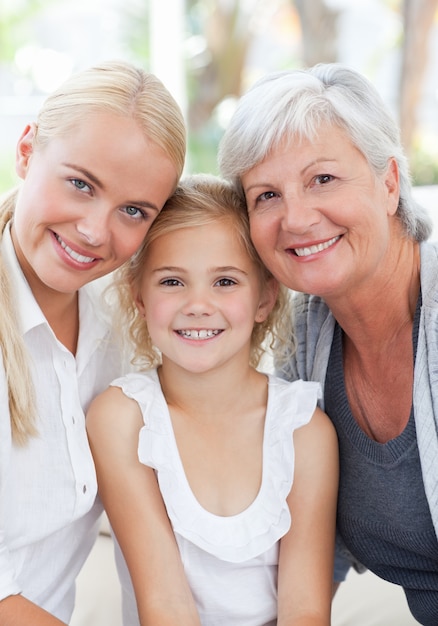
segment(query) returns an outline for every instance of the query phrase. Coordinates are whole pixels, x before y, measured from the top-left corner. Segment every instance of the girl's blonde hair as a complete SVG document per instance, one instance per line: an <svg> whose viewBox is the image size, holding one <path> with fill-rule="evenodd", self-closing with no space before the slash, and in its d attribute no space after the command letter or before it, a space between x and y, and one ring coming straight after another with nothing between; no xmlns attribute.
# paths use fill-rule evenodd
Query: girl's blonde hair
<svg viewBox="0 0 438 626"><path fill-rule="evenodd" d="M53 139L73 132L87 115L108 112L135 120L146 137L160 147L174 164L178 179L183 171L186 148L186 131L182 112L173 97L157 77L123 61L112 61L95 66L74 75L46 99L37 118L33 150L41 149ZM19 444L25 443L29 436L36 434L36 411L33 385L29 370L28 357L13 305L7 272L0 255L0 294L2 305L2 314L0 318L0 345L9 391L9 403L13 440ZM12 190L0 203L0 233L2 233L7 222L13 219L18 190Z"/></svg>
<svg viewBox="0 0 438 626"><path fill-rule="evenodd" d="M116 288L119 312L117 324L121 333L127 332L127 340L134 354L132 362L144 369L155 367L161 362L160 353L152 343L145 320L141 316L135 304L134 295L139 292L143 276L143 271L150 244L165 234L191 227L197 227L221 221L232 224L233 231L246 250L258 273L262 289L275 279L263 264L254 247L250 237L249 222L245 204L230 184L215 176L204 174L196 174L183 179L152 225L146 236L142 246L129 262L118 271L114 285L110 289L110 293ZM293 351L292 315L288 290L280 285L278 295L275 305L266 320L259 323L255 322L251 340L251 365L257 368L264 353L275 345L288 346L289 351Z"/></svg>

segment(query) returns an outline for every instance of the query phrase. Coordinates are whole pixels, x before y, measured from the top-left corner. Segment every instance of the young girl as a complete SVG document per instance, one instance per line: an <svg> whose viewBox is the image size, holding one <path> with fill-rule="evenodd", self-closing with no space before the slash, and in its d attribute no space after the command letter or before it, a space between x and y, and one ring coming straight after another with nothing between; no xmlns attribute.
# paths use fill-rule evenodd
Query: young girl
<svg viewBox="0 0 438 626"><path fill-rule="evenodd" d="M124 318L136 347L136 361L149 370L132 373L116 381L91 404L87 426L97 470L99 491L130 573L118 552L117 559L123 590L124 626L145 625L322 625L329 625L337 484L337 445L334 430L326 415L316 408L319 385L300 382L290 384L256 370L268 334L290 345L290 334L282 322L289 319L286 295L263 266L250 241L246 210L230 187L215 177L193 176L182 183L153 224L143 246L121 278L119 289ZM157 480L167 511L163 508L156 483Z"/></svg>
<svg viewBox="0 0 438 626"><path fill-rule="evenodd" d="M75 579L97 535L100 506L94 506L97 488L94 468L86 434L84 413L91 399L123 371L98 296L99 286L87 284L124 264L139 247L151 223L174 190L184 165L185 131L182 115L174 100L158 79L126 63L107 63L75 75L46 100L36 122L27 126L17 144L16 169L22 180L21 189L12 191L0 206L1 257L0 262L1 317L0 332L0 624L49 626L68 622L73 609Z"/></svg>

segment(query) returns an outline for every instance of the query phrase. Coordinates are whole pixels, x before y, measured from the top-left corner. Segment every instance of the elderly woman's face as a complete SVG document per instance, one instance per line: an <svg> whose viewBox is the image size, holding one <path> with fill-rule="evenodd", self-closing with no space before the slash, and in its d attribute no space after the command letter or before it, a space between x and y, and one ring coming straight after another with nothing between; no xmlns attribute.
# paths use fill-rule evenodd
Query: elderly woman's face
<svg viewBox="0 0 438 626"><path fill-rule="evenodd" d="M391 161L385 174L377 178L366 160L340 128L330 126L319 129L314 141L305 140L280 144L268 157L246 173L241 179L247 200L253 241L262 259L277 279L292 289L328 297L336 297L355 287L362 286L380 271L389 248L393 219L398 203L398 174L395 161Z"/></svg>

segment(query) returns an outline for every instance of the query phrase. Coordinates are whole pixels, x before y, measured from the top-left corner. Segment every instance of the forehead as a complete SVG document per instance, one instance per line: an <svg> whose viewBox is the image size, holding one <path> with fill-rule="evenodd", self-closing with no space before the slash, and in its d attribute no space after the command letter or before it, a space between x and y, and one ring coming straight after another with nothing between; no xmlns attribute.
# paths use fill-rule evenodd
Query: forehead
<svg viewBox="0 0 438 626"><path fill-rule="evenodd" d="M193 257L197 253L203 255L206 260L215 256L229 257L237 255L249 258L249 253L240 230L236 225L235 220L227 219L216 219L208 223L203 223L178 227L169 231L153 233L152 240L147 246L146 257L177 259L187 257L189 251Z"/></svg>
<svg viewBox="0 0 438 626"><path fill-rule="evenodd" d="M286 150L294 150L299 151L312 145L316 148L327 145L340 143L353 145L350 137L347 131L341 126L331 123L323 122L311 129L296 132L284 132L278 141L274 143L268 154Z"/></svg>
<svg viewBox="0 0 438 626"><path fill-rule="evenodd" d="M279 166L292 166L296 164L300 167L306 167L313 163L324 161L341 162L352 158L352 153L363 156L353 143L345 130L335 125L321 125L310 138L301 134L285 134L270 150L265 157L244 173L241 178L244 187L252 179L262 173L271 172L275 174Z"/></svg>

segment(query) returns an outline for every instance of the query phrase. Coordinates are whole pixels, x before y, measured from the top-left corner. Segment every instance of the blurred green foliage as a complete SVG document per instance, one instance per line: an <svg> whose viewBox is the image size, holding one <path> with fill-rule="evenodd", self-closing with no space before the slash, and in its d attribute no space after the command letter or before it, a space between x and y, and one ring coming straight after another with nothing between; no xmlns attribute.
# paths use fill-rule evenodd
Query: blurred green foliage
<svg viewBox="0 0 438 626"><path fill-rule="evenodd" d="M431 185L438 184L438 151L433 153L422 148L414 148L410 161L412 180L414 185Z"/></svg>
<svg viewBox="0 0 438 626"><path fill-rule="evenodd" d="M14 150L0 150L0 195L10 189L17 184L18 178L15 172L14 154Z"/></svg>
<svg viewBox="0 0 438 626"><path fill-rule="evenodd" d="M38 15L42 9L46 9L57 0L16 0L13 2L9 2L6 10L2 5L0 8L0 61L12 63L17 50L28 40L32 27L32 19Z"/></svg>

